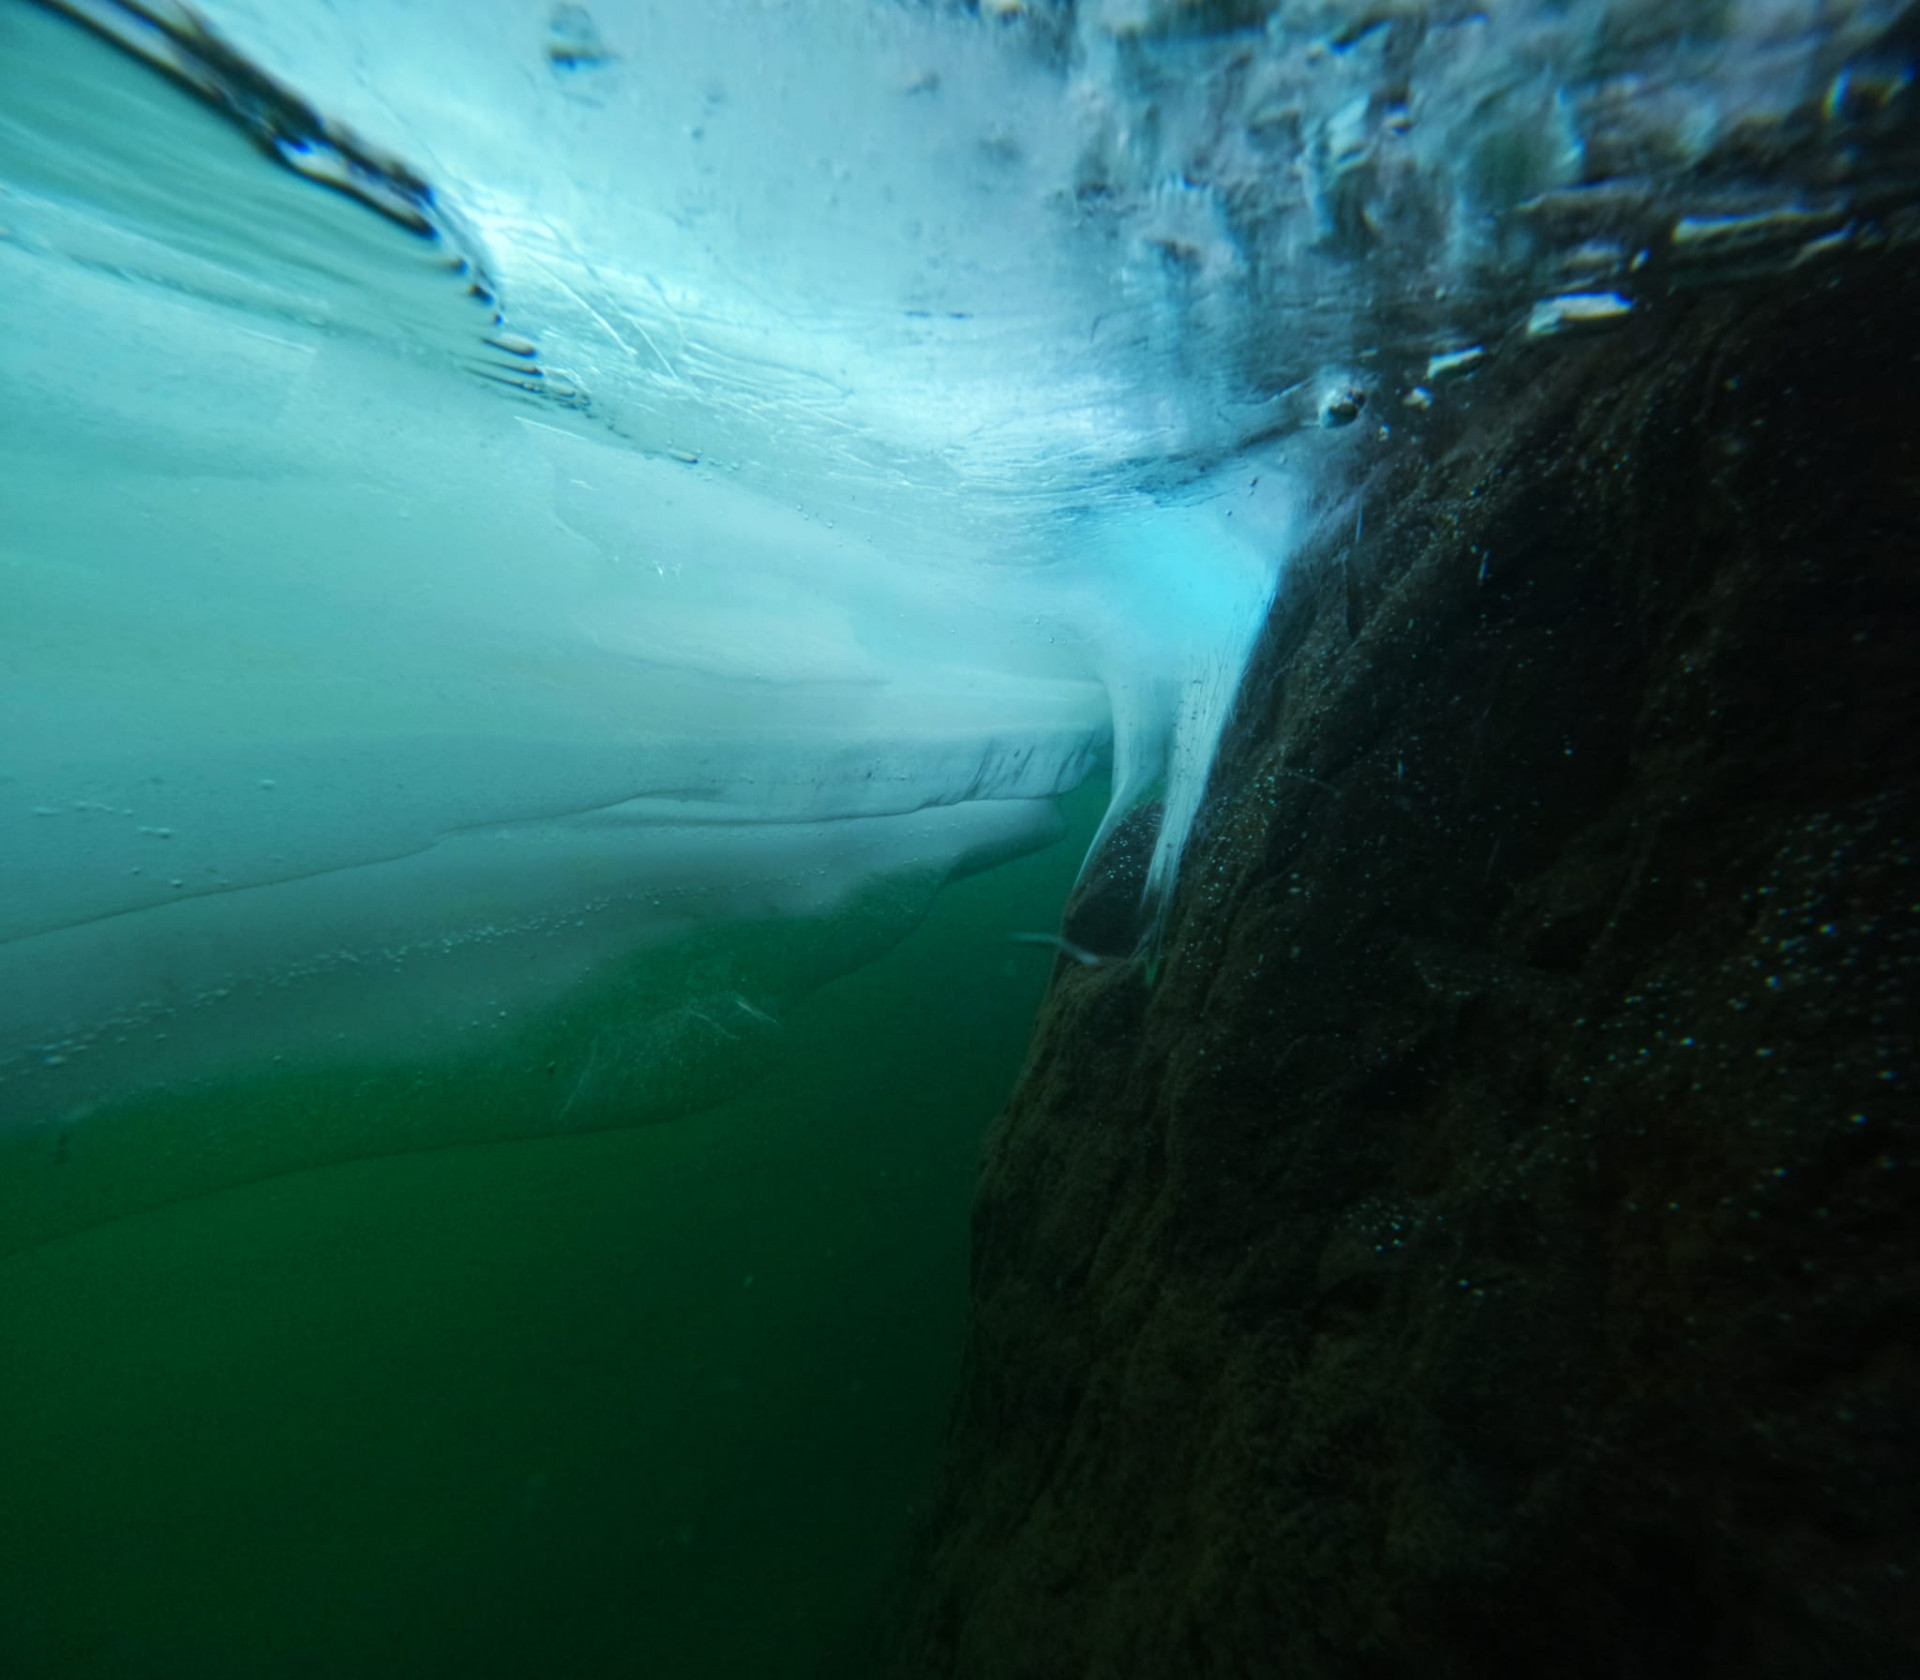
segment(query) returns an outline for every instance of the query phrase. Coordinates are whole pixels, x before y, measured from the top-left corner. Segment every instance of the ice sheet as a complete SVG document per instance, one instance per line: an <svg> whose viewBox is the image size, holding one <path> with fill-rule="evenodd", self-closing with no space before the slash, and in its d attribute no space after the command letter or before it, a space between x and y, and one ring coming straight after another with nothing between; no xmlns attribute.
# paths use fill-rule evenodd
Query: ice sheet
<svg viewBox="0 0 1920 1680"><path fill-rule="evenodd" d="M697 922L821 914L890 872L937 876L1049 836L1048 802L1111 759L1117 815L1152 794L1165 802L1143 927L1174 888L1220 736L1286 562L1425 414L1469 401L1474 368L1619 326L1672 291L1909 236L1914 76L1907 8L1874 0L1282 6L1193 0L955 3L207 0L0 2L0 286L9 319L0 427L0 1120L29 1120L276 1055L439 1054L481 1009L527 1009Z"/></svg>

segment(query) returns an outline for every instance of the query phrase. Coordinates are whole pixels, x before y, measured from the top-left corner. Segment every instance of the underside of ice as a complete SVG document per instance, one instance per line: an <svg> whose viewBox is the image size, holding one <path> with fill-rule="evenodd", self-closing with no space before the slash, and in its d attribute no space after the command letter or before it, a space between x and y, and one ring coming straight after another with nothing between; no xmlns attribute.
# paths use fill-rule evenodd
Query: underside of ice
<svg viewBox="0 0 1920 1680"><path fill-rule="evenodd" d="M152 1086L300 1058L437 1055L485 1020L551 1004L699 925L826 914L880 878L942 878L1050 840L1054 798L1110 764L1116 817L1155 792L1165 803L1142 927L1174 888L1221 731L1290 553L1361 488L1406 416L1431 408L1485 359L1612 327L1661 291L1910 235L1882 181L1908 175L1913 76L1903 6L1865 1L1273 6L1246 0L607 4L0 0L0 287L10 319L0 443L0 1120L41 1120Z"/></svg>

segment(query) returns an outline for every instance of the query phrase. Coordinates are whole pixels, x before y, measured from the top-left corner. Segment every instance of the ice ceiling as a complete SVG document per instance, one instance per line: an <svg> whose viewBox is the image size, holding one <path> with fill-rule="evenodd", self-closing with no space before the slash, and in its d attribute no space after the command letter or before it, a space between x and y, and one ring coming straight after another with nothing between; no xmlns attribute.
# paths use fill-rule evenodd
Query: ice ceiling
<svg viewBox="0 0 1920 1680"><path fill-rule="evenodd" d="M1234 690L1290 553L1486 357L1543 354L1696 285L1910 236L1912 29L1903 6L1841 0L1556 0L1552 3L776 0L541 5L530 0L212 0L200 6L0 0L0 287L9 328L0 429L0 1122L63 1115L123 1092L284 1057L414 1055L557 998L695 926L828 912L877 878L972 869L1054 837L1053 799L1111 760L1117 812L1157 789L1167 802L1151 892L1172 883Z"/></svg>

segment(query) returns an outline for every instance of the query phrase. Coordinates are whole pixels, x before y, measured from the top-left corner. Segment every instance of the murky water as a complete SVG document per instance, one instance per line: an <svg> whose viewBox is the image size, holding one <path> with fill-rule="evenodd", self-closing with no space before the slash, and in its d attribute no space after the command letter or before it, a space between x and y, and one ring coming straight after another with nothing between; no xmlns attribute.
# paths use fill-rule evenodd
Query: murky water
<svg viewBox="0 0 1920 1680"><path fill-rule="evenodd" d="M454 1147L295 1172L103 1224L0 1261L0 1486L0 1654L10 1675L855 1674L924 1500L962 1345L967 1215L980 1133L1011 1085L1051 953L1005 942L1007 930L1051 926L1080 854L1073 841L946 890L921 928L887 957L821 990L781 1022L785 1056L767 1081L711 1113L635 1130ZM1097 813L1098 799L1079 801L1078 842Z"/></svg>

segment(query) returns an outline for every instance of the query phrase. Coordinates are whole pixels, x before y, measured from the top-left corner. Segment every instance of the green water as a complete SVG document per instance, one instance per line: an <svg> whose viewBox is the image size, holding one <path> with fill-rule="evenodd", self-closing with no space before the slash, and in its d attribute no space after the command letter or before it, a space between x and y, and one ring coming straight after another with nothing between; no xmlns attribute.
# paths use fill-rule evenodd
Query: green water
<svg viewBox="0 0 1920 1680"><path fill-rule="evenodd" d="M980 1136L1015 1076L1051 959L1004 933L1053 926L1098 802L1090 789L1063 845L947 889L906 942L788 1011L774 1073L721 1107L664 1125L463 1145L314 1166L115 1218L0 1259L0 1676L48 1676L857 1676L929 1489L963 1338L967 1214Z"/></svg>

